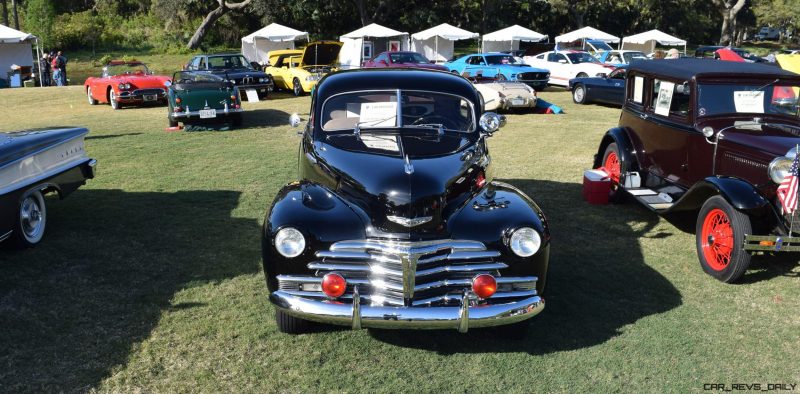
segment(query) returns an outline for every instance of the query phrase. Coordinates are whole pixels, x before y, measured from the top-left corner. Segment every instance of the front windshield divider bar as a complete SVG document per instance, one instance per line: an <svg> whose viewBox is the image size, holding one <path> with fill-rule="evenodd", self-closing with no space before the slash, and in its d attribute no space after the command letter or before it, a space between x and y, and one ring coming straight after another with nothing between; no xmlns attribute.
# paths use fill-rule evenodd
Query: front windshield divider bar
<svg viewBox="0 0 800 394"><path fill-rule="evenodd" d="M401 90L397 88L396 93L397 106L396 117L397 117L396 121L397 127L403 127L402 114Z"/></svg>

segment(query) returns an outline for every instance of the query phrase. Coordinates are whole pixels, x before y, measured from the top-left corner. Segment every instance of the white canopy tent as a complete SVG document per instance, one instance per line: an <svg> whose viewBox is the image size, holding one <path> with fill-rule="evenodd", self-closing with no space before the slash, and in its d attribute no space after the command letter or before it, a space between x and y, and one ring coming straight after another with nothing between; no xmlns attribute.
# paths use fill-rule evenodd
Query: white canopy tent
<svg viewBox="0 0 800 394"><path fill-rule="evenodd" d="M269 51L283 49L295 49L294 41L304 39L308 40L308 33L291 28L275 23L271 23L263 28L241 39L242 53L249 61L264 64L268 61L267 54Z"/></svg>
<svg viewBox="0 0 800 394"><path fill-rule="evenodd" d="M518 50L521 41L530 42L537 42L546 40L549 37L518 25L515 25L484 35L482 39L482 52L495 52L509 50Z"/></svg>
<svg viewBox="0 0 800 394"><path fill-rule="evenodd" d="M608 43L619 43L620 38L588 26L556 37L555 40L556 43L569 43L578 41L595 40L602 41Z"/></svg>
<svg viewBox="0 0 800 394"><path fill-rule="evenodd" d="M6 73L11 70L12 65L32 67L34 63L32 48L32 43L36 43L37 57L36 61L40 58L38 40L36 36L13 29L4 25L0 25L0 78L6 79ZM41 70L39 70L39 80L42 80Z"/></svg>
<svg viewBox="0 0 800 394"><path fill-rule="evenodd" d="M377 53L388 50L394 45L399 50L408 50L408 33L404 32L400 32L374 23L368 25L340 37L340 40L343 44L339 56L340 64L343 69L354 68L360 68L362 61L370 59Z"/></svg>
<svg viewBox="0 0 800 394"><path fill-rule="evenodd" d="M684 46L684 53L686 53L687 42L683 40L655 29L649 31L626 37L623 37L621 49L639 50L646 53L651 53L655 52L656 44L667 46Z"/></svg>
<svg viewBox="0 0 800 394"><path fill-rule="evenodd" d="M454 41L468 39L472 39L478 37L479 33L473 33L446 23L445 23L411 35L411 50L423 54L425 57L438 63L446 62L453 56L454 48Z"/></svg>

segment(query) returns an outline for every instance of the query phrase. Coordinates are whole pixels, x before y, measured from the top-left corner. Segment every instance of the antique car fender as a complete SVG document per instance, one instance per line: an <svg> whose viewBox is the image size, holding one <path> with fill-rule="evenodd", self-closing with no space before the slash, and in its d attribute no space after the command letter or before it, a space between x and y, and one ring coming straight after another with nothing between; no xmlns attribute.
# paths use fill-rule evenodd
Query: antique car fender
<svg viewBox="0 0 800 394"><path fill-rule="evenodd" d="M510 266L504 270L504 275L538 276L537 289L540 296L544 289L549 258L550 234L546 219L540 207L529 197L517 188L502 182L492 181L486 187L450 216L446 223L451 239L468 239L483 242L489 249L501 251L501 258ZM506 243L512 232L521 227L531 227L541 235L541 247L533 256L526 258L519 257L512 252Z"/></svg>
<svg viewBox="0 0 800 394"><path fill-rule="evenodd" d="M736 209L744 212L761 210L770 206L769 200L761 194L757 188L748 182L739 178L726 176L710 176L694 184L676 204L669 210L672 212L694 210L699 209L707 199L715 195L720 195Z"/></svg>
<svg viewBox="0 0 800 394"><path fill-rule="evenodd" d="M268 287L271 292L277 290L278 283L275 274L308 274L306 264L315 258L314 251L323 250L332 242L347 239L366 239L365 229L366 224L351 206L329 189L317 183L306 181L289 183L280 190L266 216L262 230L262 258ZM279 230L286 227L292 227L300 231L305 238L306 243L304 251L297 257L287 258L279 254L274 246L274 237Z"/></svg>
<svg viewBox="0 0 800 394"><path fill-rule="evenodd" d="M626 171L639 171L639 164L635 154L635 150L631 141L626 131L620 127L616 127L607 131L602 139L597 152L594 158L593 168L598 168L602 165L603 155L608 145L612 143L616 143L619 151L623 173Z"/></svg>

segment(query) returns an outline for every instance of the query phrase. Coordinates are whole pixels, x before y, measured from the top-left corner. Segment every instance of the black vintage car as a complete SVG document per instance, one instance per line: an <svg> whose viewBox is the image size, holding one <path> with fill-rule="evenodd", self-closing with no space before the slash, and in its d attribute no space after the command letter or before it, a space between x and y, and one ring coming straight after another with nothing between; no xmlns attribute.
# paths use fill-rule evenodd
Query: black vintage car
<svg viewBox="0 0 800 394"><path fill-rule="evenodd" d="M636 62L628 68L625 99L618 127L608 130L600 144L593 166L605 168L615 185L611 198L617 200L628 195L660 215L678 219L695 218L696 244L699 261L705 272L724 282L734 282L744 274L754 253L800 251L800 212L790 215L778 195L778 188L790 173L800 139L800 127L798 97L800 75L766 65L686 58L682 59Z"/></svg>
<svg viewBox="0 0 800 394"><path fill-rule="evenodd" d="M577 104L600 103L618 106L621 106L625 95L625 78L627 65L616 68L616 69L606 76L596 77L583 77L570 79L568 87L572 93L573 101Z"/></svg>
<svg viewBox="0 0 800 394"><path fill-rule="evenodd" d="M242 94L245 95L247 90L251 89L255 90L259 98L266 98L274 87L274 82L270 76L247 61L245 57L237 53L230 54L207 54L194 56L185 68L188 71L195 71L208 72L224 78L229 78Z"/></svg>
<svg viewBox="0 0 800 394"><path fill-rule="evenodd" d="M302 135L299 152L299 180L281 189L267 214L263 228L262 249L265 275L280 331L294 333L303 331L309 321L361 328L458 329L504 325L511 333L525 333L528 319L544 309L542 297L549 259L550 233L543 213L531 199L511 185L494 181L486 141L505 121L499 115L482 112L478 93L466 79L445 72L392 69L343 71L325 76L312 94L311 116Z"/></svg>
<svg viewBox="0 0 800 394"><path fill-rule="evenodd" d="M55 193L62 199L84 184L86 180L94 177L96 161L88 157L84 148L84 139L89 130L82 128L52 128L10 132L0 132L0 243L8 243L21 248L36 246L43 239L47 220L47 213L44 196L48 193Z"/></svg>

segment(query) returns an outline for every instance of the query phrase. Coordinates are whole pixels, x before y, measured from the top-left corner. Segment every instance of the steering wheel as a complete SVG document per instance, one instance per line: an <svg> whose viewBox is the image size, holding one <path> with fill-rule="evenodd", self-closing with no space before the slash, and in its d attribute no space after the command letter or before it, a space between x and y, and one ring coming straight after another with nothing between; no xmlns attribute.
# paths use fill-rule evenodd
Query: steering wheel
<svg viewBox="0 0 800 394"><path fill-rule="evenodd" d="M444 128L451 129L457 129L458 126L456 122L448 118L441 115L429 115L418 118L410 125L433 124L441 124Z"/></svg>

